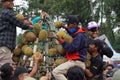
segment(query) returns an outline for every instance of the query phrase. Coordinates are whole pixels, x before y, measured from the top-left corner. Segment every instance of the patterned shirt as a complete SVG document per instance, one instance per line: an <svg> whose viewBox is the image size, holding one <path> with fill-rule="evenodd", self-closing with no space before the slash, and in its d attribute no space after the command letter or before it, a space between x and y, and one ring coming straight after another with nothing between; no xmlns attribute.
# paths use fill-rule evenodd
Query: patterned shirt
<svg viewBox="0 0 120 80"><path fill-rule="evenodd" d="M3 8L1 13L0 14L0 48L2 46L6 46L7 47L12 51L15 47L16 43L15 45L16 41L16 26L17 26L23 29L27 29L30 27L28 25L17 19L15 15L11 9L9 9Z"/></svg>

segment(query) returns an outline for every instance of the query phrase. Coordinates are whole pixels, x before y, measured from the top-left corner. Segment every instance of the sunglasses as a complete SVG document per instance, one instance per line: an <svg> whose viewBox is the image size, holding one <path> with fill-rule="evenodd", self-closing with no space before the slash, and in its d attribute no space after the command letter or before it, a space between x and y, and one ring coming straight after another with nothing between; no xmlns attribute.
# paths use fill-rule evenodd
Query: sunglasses
<svg viewBox="0 0 120 80"><path fill-rule="evenodd" d="M91 28L93 29L89 29L89 31L94 32L98 31L98 28Z"/></svg>

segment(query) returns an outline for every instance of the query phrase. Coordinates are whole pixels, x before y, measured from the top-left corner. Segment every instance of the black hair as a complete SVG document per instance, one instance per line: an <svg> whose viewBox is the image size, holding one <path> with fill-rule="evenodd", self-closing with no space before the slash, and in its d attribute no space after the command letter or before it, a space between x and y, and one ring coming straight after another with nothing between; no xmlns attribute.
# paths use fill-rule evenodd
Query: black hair
<svg viewBox="0 0 120 80"><path fill-rule="evenodd" d="M94 44L96 48L97 47L98 48L97 51L100 52L102 51L100 50L102 50L104 46L104 42L102 40L96 39L97 40L93 40L89 43L92 44Z"/></svg>
<svg viewBox="0 0 120 80"><path fill-rule="evenodd" d="M85 76L85 74L82 68L78 66L72 66L74 67L70 67L67 72L67 76L68 80L83 80Z"/></svg>
<svg viewBox="0 0 120 80"><path fill-rule="evenodd" d="M23 73L28 73L28 70L24 67L20 66L19 68L18 66L14 72L14 78L18 78L19 75Z"/></svg>
<svg viewBox="0 0 120 80"><path fill-rule="evenodd" d="M0 69L1 73L1 75L0 75L2 79L3 80L9 80L12 74L13 69L11 65L10 67L10 63L6 63L2 65Z"/></svg>
<svg viewBox="0 0 120 80"><path fill-rule="evenodd" d="M105 67L107 68L108 66L112 67L113 70L114 66L113 64L109 64Z"/></svg>

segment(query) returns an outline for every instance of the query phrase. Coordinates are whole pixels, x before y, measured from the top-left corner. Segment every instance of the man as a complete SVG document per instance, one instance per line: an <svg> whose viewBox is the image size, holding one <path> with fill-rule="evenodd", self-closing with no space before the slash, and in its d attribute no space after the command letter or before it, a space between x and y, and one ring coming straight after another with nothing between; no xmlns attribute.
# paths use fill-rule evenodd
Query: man
<svg viewBox="0 0 120 80"><path fill-rule="evenodd" d="M67 21L67 27L66 29L69 34L73 37L73 41L70 43L65 42L61 37L57 37L57 40L61 43L63 48L65 49L66 53L66 57L68 60L68 61L60 65L54 69L52 73L56 80L67 80L67 79L64 75L66 74L68 69L71 67L76 65L82 68L83 69L85 69L85 65L84 63L86 59L87 43L87 41L85 31L83 28L79 28L78 26L79 20L77 16L73 15L69 15L66 21Z"/></svg>
<svg viewBox="0 0 120 80"><path fill-rule="evenodd" d="M35 56L34 63L34 65L31 72L29 74L28 71L25 67L16 67L15 71L14 72L14 78L18 80L25 80L25 78L28 78L28 79L29 80L29 76L30 77L35 77L36 74L38 70L40 61L42 60L42 56L41 52L39 56ZM27 79L26 79L26 80L27 80Z"/></svg>
<svg viewBox="0 0 120 80"><path fill-rule="evenodd" d="M91 40L99 38L98 37L99 29L99 25L94 21L90 21L92 22L89 22L87 27L88 31L89 38L88 39L88 47L89 45L91 41ZM103 40L104 44L103 43L104 47L101 51L100 54L103 59L103 55L105 55L110 58L113 56L113 52L111 48L110 48Z"/></svg>
<svg viewBox="0 0 120 80"><path fill-rule="evenodd" d="M67 76L68 80L84 80L85 76L85 74L82 68L81 68L77 66L72 66L74 67L70 67L67 72ZM74 74L74 75L73 76L73 74Z"/></svg>
<svg viewBox="0 0 120 80"><path fill-rule="evenodd" d="M103 42L102 41L97 39L97 40L90 41L92 42L89 44L89 51L92 57L91 59L91 63L89 68L87 69L86 67L85 71L87 78L87 80L103 80L102 71L103 73L103 61L100 55L99 56L99 51L103 48L103 44L102 46Z"/></svg>
<svg viewBox="0 0 120 80"><path fill-rule="evenodd" d="M33 27L32 25L28 25L24 23L23 22L18 20L12 11L13 7L14 3L13 5L13 0L1 0L2 4L2 10L0 14L0 66L5 63L9 63L9 62L11 63L12 61L12 59L11 56L12 58L11 51L15 48L16 44L15 46L16 40L16 26L17 26L23 29L28 29Z"/></svg>

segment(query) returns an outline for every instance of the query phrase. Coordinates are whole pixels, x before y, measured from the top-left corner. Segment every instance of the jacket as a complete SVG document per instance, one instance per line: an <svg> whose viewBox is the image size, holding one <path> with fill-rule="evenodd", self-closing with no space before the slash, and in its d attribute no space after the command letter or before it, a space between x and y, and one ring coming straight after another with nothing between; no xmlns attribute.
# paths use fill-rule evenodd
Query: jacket
<svg viewBox="0 0 120 80"><path fill-rule="evenodd" d="M63 48L66 50L66 56L68 60L79 60L84 62L86 59L87 45L87 39L85 31L83 28L79 28L76 33L75 33L72 35L73 39L72 43L68 43L66 42L62 43Z"/></svg>

